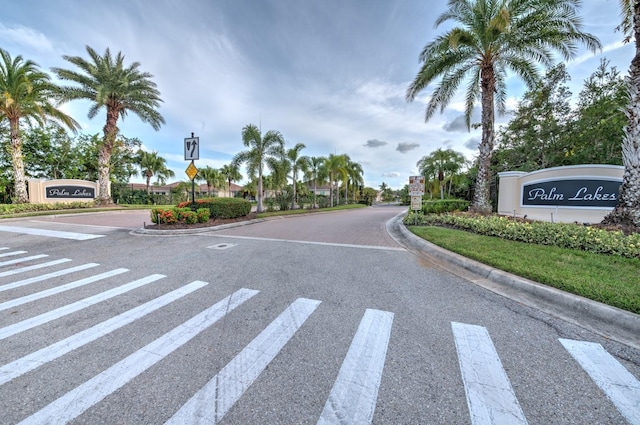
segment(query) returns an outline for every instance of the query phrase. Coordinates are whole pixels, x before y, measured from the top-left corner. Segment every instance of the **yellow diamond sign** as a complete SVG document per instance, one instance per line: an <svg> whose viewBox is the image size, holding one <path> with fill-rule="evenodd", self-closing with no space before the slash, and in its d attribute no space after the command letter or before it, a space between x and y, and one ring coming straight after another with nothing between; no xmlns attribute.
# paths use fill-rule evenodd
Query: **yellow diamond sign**
<svg viewBox="0 0 640 425"><path fill-rule="evenodd" d="M196 176L198 171L193 162L191 162L185 171L190 180L194 180L195 176Z"/></svg>

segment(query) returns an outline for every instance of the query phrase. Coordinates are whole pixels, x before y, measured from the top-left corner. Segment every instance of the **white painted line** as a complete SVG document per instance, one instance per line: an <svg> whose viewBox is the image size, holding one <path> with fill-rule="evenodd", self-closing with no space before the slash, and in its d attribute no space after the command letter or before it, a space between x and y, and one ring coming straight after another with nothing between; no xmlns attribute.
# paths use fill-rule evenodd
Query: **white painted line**
<svg viewBox="0 0 640 425"><path fill-rule="evenodd" d="M452 322L451 324L457 350L460 368L472 424L511 425L528 424L486 328L479 326Z"/></svg>
<svg viewBox="0 0 640 425"><path fill-rule="evenodd" d="M207 282L195 281L191 283L105 321L85 330L0 367L0 386L36 368L114 331L152 312L161 308L202 287L207 285Z"/></svg>
<svg viewBox="0 0 640 425"><path fill-rule="evenodd" d="M21 273L38 269L59 264L71 261L71 259L65 258L61 259L48 262L38 264L24 267L3 272L0 273L0 277L3 277Z"/></svg>
<svg viewBox="0 0 640 425"><path fill-rule="evenodd" d="M38 276L7 284L0 286L0 292L19 287L51 278L61 276L75 272L98 266L100 264L94 263L89 263L87 264L81 265ZM51 261L50 263L43 263L46 265L51 265L55 263L59 263L69 261L71 261L67 259ZM26 267L26 269L30 269L43 267L42 263L34 266Z"/></svg>
<svg viewBox="0 0 640 425"><path fill-rule="evenodd" d="M175 328L122 360L56 400L31 416L20 422L21 425L32 424L65 424L80 415L89 408L120 388L190 340L201 332L221 319L234 309L258 293L258 291L242 288L234 293Z"/></svg>
<svg viewBox="0 0 640 425"><path fill-rule="evenodd" d="M375 246L351 244L331 243L324 242L304 241L257 237L236 236L228 235L222 235L211 233L202 236L210 236L224 238L254 240L265 241L289 243L300 244L315 245L328 246L343 247L363 249L383 250L398 251L406 252L406 249L397 247Z"/></svg>
<svg viewBox="0 0 640 425"><path fill-rule="evenodd" d="M165 277L166 276L155 274L112 289L59 308L5 327L0 329L0 340L1 340L27 330L78 311L98 303L122 294L147 284ZM126 269L118 269L120 270L127 271Z"/></svg>
<svg viewBox="0 0 640 425"><path fill-rule="evenodd" d="M41 236L78 240L87 240L104 237L104 235L87 234L81 233L58 231L25 227L9 226L0 226L0 231Z"/></svg>
<svg viewBox="0 0 640 425"><path fill-rule="evenodd" d="M18 255L27 253L27 251L11 251L11 252L0 254L0 257L6 257Z"/></svg>
<svg viewBox="0 0 640 425"><path fill-rule="evenodd" d="M612 402L629 424L640 425L640 382L621 364L603 348L600 344L582 341L559 339L561 343Z"/></svg>
<svg viewBox="0 0 640 425"><path fill-rule="evenodd" d="M0 303L0 311L2 311L24 304L76 288L104 279L123 273L127 269L119 269L111 271L105 272L101 274L92 276L62 285L38 292L14 299L6 302ZM85 264L85 268L92 266L99 266L95 263Z"/></svg>
<svg viewBox="0 0 640 425"><path fill-rule="evenodd" d="M318 423L324 425L344 423L353 424L371 424L376 406L378 390L381 380L394 315L390 312L367 309L361 321L357 331L341 367L336 380L327 400Z"/></svg>
<svg viewBox="0 0 640 425"><path fill-rule="evenodd" d="M33 256L25 257L17 259L0 262L0 267L11 265L23 262L41 258L48 257L48 255L44 254L39 254Z"/></svg>
<svg viewBox="0 0 640 425"><path fill-rule="evenodd" d="M0 247L0 250L4 250L9 249L8 247Z"/></svg>
<svg viewBox="0 0 640 425"><path fill-rule="evenodd" d="M165 424L213 424L219 422L228 411L244 393L319 305L320 301L300 298L295 301L252 341L168 420Z"/></svg>

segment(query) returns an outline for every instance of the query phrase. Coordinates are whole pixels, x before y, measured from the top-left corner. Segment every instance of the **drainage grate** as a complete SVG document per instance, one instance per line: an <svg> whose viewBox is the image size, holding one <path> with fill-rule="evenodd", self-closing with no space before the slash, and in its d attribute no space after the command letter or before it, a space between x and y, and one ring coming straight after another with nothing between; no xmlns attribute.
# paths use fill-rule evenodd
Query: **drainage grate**
<svg viewBox="0 0 640 425"><path fill-rule="evenodd" d="M238 244L225 243L221 243L219 244L213 245L208 247L208 248L220 250L224 250L235 246Z"/></svg>

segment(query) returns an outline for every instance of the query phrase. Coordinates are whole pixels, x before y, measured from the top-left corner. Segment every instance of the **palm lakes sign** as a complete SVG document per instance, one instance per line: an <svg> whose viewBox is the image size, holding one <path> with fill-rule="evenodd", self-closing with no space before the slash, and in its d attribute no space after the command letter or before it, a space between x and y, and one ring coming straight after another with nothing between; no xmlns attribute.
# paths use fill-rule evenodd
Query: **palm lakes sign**
<svg viewBox="0 0 640 425"><path fill-rule="evenodd" d="M70 199L95 199L95 189L92 187L80 186L62 185L59 186L49 186L45 188L45 197L51 199L63 198Z"/></svg>
<svg viewBox="0 0 640 425"><path fill-rule="evenodd" d="M589 178L579 179L561 179L535 182L523 185L522 192L522 206L543 206L611 208L615 207L618 201L618 194L621 180Z"/></svg>

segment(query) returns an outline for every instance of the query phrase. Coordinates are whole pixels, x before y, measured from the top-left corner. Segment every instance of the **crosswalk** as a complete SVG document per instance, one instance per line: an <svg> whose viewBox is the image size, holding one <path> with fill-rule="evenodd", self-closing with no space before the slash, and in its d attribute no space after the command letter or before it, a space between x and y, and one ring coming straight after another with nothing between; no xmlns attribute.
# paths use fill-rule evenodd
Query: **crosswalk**
<svg viewBox="0 0 640 425"><path fill-rule="evenodd" d="M103 267L96 263L74 265L71 259L50 259L45 255L0 246L0 320L10 324L0 327L0 348L5 340L15 341L28 331L168 278L160 274L128 279L130 271L123 268L103 271ZM240 305L249 305L260 297L260 290L241 288L224 296L206 308L90 377L75 387L30 410L31 402L26 400L20 417L7 423L32 424L62 424L71 422L162 362L206 330L224 322ZM299 297L292 300L288 306L222 368L212 371L210 380L187 396L183 404L164 417L166 424L213 424L222 421L296 334L303 339L311 337L302 328L323 301ZM320 408L316 413L318 424L369 424L373 422L389 347L393 344L394 312L366 308L329 392L317 395ZM451 337L454 342L471 424L527 424L526 412L520 404L487 328L473 324L451 322ZM196 280L181 285L136 306L60 339L26 354L16 356L0 366L0 388L27 374L37 374L49 364L135 323L209 286L207 282ZM640 381L598 343L561 339L557 342L567 351L629 424L640 425ZM105 290L17 321L10 320L10 313L19 306L30 306L45 302L52 297L110 280L118 281ZM37 283L47 289L29 291L27 295L17 294ZM80 272L85 277L73 278Z"/></svg>

